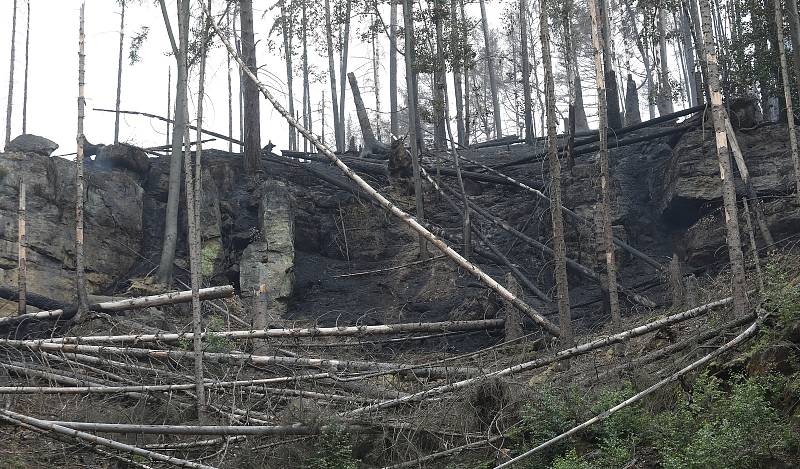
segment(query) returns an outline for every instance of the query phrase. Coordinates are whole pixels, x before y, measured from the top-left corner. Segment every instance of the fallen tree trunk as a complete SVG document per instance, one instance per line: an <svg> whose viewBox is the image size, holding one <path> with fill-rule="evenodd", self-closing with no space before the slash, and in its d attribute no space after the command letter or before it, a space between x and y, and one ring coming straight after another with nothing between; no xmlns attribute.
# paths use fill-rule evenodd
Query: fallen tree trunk
<svg viewBox="0 0 800 469"><path fill-rule="evenodd" d="M334 359L255 355L240 353L227 353L203 352L203 358L215 362L261 365L276 365L357 371L411 372L421 377L444 378L460 375L473 376L481 373L480 369L460 367L440 367L405 365L392 363ZM20 349L94 354L178 361L195 358L195 352L175 350L158 350L148 349L54 343L44 339L22 341L10 339L0 339L0 344Z"/></svg>
<svg viewBox="0 0 800 469"><path fill-rule="evenodd" d="M733 339L709 354L694 362L617 405L555 437L520 455L495 467L497 469L507 467L573 435L581 430L607 418L619 411L639 401L668 384L677 380L688 373L701 367L717 357L750 339L755 335L763 318L759 318L748 328Z"/></svg>
<svg viewBox="0 0 800 469"><path fill-rule="evenodd" d="M550 257L554 256L554 250L546 245L517 230L503 220L491 214L485 209L473 202L470 203L471 208L477 213L527 244L535 248ZM573 271L581 275L602 285L602 279L601 275L586 267L571 258L566 259L567 266ZM650 300L628 288L618 284L618 289L633 301L643 306L652 308L657 305ZM454 190L445 184L441 184L450 194L455 194Z"/></svg>
<svg viewBox="0 0 800 469"><path fill-rule="evenodd" d="M322 434L331 431L343 431L349 433L380 433L384 430L376 426L368 426L343 424L316 426L311 426L300 423L281 425L258 425L236 426L214 425L153 425L98 423L94 422L56 421L46 421L52 424L76 430L81 430L105 433L111 433L181 435L311 435Z"/></svg>
<svg viewBox="0 0 800 469"><path fill-rule="evenodd" d="M115 112L132 115L138 115L160 120L174 125L174 120L161 116L145 112L118 110L120 111L98 108L93 108L94 111L109 112ZM203 133L220 139L239 145L245 144L241 141L225 135L205 129L199 129ZM196 126L188 124L189 128L196 131L198 130Z"/></svg>
<svg viewBox="0 0 800 469"><path fill-rule="evenodd" d="M41 429L46 431L68 436L90 443L94 445L99 445L134 454L151 460L164 462L181 467L186 467L198 469L216 469L214 467L169 456L98 436L75 429L66 427L50 421L42 420L5 409L0 409L0 417L14 423L21 422Z"/></svg>
<svg viewBox="0 0 800 469"><path fill-rule="evenodd" d="M532 193L549 204L552 200L546 195L540 191L530 186L492 168L475 161L459 155L460 159L483 168L489 172L505 179L511 183L522 189ZM660 271L664 271L664 267L658 262L646 254L633 247L616 237L613 237L613 242L616 245ZM572 219L580 224L582 228L590 228L592 224L587 220L570 209L562 205L562 211L571 217Z"/></svg>
<svg viewBox="0 0 800 469"><path fill-rule="evenodd" d="M115 312L189 302L191 298L191 291L183 291L121 300L95 303L88 306L88 310L99 312ZM77 310L77 306L67 306L55 301L39 295L35 295L28 293L29 302L27 303L40 308L37 304L61 305L59 309L24 314L0 319L0 326L17 323L21 320L39 320L59 318L68 320ZM210 300L231 297L234 293L233 286L219 286L200 289L200 300ZM9 299L15 299L16 293L9 289L0 288L0 298ZM36 305L29 300L37 296Z"/></svg>
<svg viewBox="0 0 800 469"><path fill-rule="evenodd" d="M462 389L484 382L488 379L500 378L543 367L556 362L580 355L643 335L669 325L685 321L705 314L712 310L733 303L733 297L729 297L658 320L606 337L558 352L551 356L530 361L479 376L417 392L404 397L386 401L382 403L363 407L346 413L342 416L349 418L366 413L396 406L409 402L424 400L432 397Z"/></svg>
<svg viewBox="0 0 800 469"><path fill-rule="evenodd" d="M558 327L544 317L535 309L514 295L476 265L470 262L419 223L416 219L392 203L352 170L312 133L297 122L272 95L245 64L231 46L226 36L214 22L209 22L211 27L220 39L245 75L256 84L265 97L289 124L297 130L347 176L388 211L400 220L463 268L474 275L488 287L494 291L502 298L508 301L525 313L550 334L556 336L561 335ZM206 14L211 14L204 3L202 6Z"/></svg>
<svg viewBox="0 0 800 469"><path fill-rule="evenodd" d="M425 332L438 332L467 331L500 329L504 327L504 319L487 319L485 320L433 322L429 323L406 323L364 326L336 327L317 327L282 329L247 330L212 332L206 332L202 334L202 338L215 337L238 340L249 339L278 338L321 337L337 337L354 336L359 337L375 335L401 334ZM61 343L81 343L90 344L107 343L111 344L160 342L165 343L177 342L183 339L193 339L194 334L190 332L182 333L135 335L89 336L43 339L48 342Z"/></svg>
<svg viewBox="0 0 800 469"><path fill-rule="evenodd" d="M613 147L609 144L609 150L652 140L688 130L691 127L685 126L680 126L673 128L651 133L644 136L620 140L615 141ZM494 169L498 169L542 160L546 155L543 151L532 155L520 158L493 166ZM575 148L573 152L573 157L584 154L594 153L600 150L597 145L587 146L589 147ZM559 151L563 151L563 148L559 148ZM577 147L578 143L574 144Z"/></svg>

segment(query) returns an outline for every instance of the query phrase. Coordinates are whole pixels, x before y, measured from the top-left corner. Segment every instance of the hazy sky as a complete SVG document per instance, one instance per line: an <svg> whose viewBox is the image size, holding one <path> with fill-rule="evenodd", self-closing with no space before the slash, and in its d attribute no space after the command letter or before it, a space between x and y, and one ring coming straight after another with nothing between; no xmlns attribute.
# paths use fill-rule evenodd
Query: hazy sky
<svg viewBox="0 0 800 469"><path fill-rule="evenodd" d="M31 26L28 113L28 132L47 137L61 146L55 154L75 152L77 105L77 55L80 0L31 0ZM121 109L167 115L167 70L172 69L174 87L175 75L174 57L167 56L169 44L159 8L150 0L137 5L130 1L126 12L126 35ZM114 114L97 112L91 108L114 108L119 38L120 7L115 0L86 0L86 111L85 134L91 143L109 143L113 141ZM226 54L222 48L215 48L208 58L204 125L227 135L228 123ZM261 77L286 104L285 89L286 68L279 51L268 51L266 33L274 20L276 11L257 10L254 15L259 64L262 68ZM26 1L18 0L12 138L21 133L24 72L24 53ZM165 123L139 116L126 116L121 119L120 139L144 146L166 144ZM2 103L6 104L13 0L0 0L0 76ZM262 140L264 144L270 139L280 148L287 148L287 125L266 100L261 100ZM366 51L354 46L349 57L349 69L360 77L363 93L371 84L371 61ZM143 26L150 26L150 36L141 51L142 62L129 66L127 55L130 39ZM312 84L312 110L318 109L322 89L326 89L326 100L330 97L329 84ZM197 96L196 69L191 76L190 113L193 119ZM294 83L296 106L300 108L302 81L298 75ZM234 102L234 137L239 135L238 102ZM312 62L322 66L328 62L311 49L309 55ZM238 92L238 79L234 70L233 91L235 100ZM256 7L266 8L274 1L254 1ZM175 0L167 1L170 14L175 14ZM384 88L383 106L388 109L388 90ZM211 145L227 149L227 143L216 141ZM347 112L354 111L348 91ZM5 105L0 119L5 125ZM388 40L382 46L385 52Z"/></svg>
<svg viewBox="0 0 800 469"><path fill-rule="evenodd" d="M28 118L28 132L49 138L61 146L56 154L74 152L77 110L77 55L80 0L31 0L31 25ZM167 116L167 73L172 69L174 87L175 59L168 55L169 43L160 10L153 0L128 0L121 109L146 112ZM86 93L87 105L85 133L91 143L111 143L113 139L114 114L94 111L92 107L114 109L119 39L120 7L116 0L86 0ZM286 105L286 67L278 50L269 51L267 34L279 9L266 10L277 0L256 0L254 14L260 77ZM204 127L224 134L228 132L227 76L227 56L222 46L211 50L207 70ZM371 47L361 44L356 26L366 23L360 20L353 23L348 69L356 73L366 105L371 108L374 104ZM119 139L143 146L167 144L166 124L140 116L122 116ZM23 91L26 0L17 0L17 21L14 105L12 120L12 138L21 133ZM0 102L6 104L12 13L14 0L0 0ZM271 139L280 149L288 147L287 124L262 97L261 106L262 145ZM384 34L381 38L380 87L382 111L388 110L388 40ZM143 26L150 26L149 37L140 52L141 62L130 66L127 57L131 37ZM312 107L315 133L320 134L319 102L324 89L328 110L330 106L330 86L326 83L311 83ZM501 13L510 1L490 0L486 4L491 28L502 28ZM327 72L327 57L313 45L309 44L309 61L322 73ZM593 79L584 76L584 95L588 114L594 114ZM197 70L193 70L190 79L190 114L193 118L196 105ZM296 108L301 108L302 78L297 74L294 81ZM234 102L234 137L239 135L238 102ZM354 114L352 99L348 88L345 112ZM332 140L331 117L328 111L326 120L328 142ZM477 5L470 5L466 13L473 18L480 15ZM404 76L403 57L398 55L401 90ZM238 76L234 67L233 91L235 100L238 92ZM174 27L175 0L167 0ZM1 133L5 131L5 110L5 106L0 111ZM295 41L296 65L300 62L301 45ZM384 21L390 20L388 6L382 6ZM217 141L210 146L227 149L227 142ZM505 122L506 133L514 133L509 121ZM642 98L642 117L647 115L646 104Z"/></svg>

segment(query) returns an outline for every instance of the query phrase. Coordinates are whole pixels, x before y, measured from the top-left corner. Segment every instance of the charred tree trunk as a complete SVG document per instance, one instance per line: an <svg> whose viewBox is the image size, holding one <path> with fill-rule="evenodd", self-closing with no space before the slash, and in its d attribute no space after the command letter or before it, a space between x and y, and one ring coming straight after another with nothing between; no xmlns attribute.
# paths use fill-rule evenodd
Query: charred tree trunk
<svg viewBox="0 0 800 469"><path fill-rule="evenodd" d="M625 107L625 125L628 126L641 123L641 117L639 107L639 99L636 84L631 74L628 74Z"/></svg>
<svg viewBox="0 0 800 469"><path fill-rule="evenodd" d="M85 12L85 3L82 3L80 11L79 42L78 102L76 170L76 237L75 256L78 309L74 320L79 323L84 312L85 314L88 301L87 296L84 262L84 148L85 141L84 130L85 100L85 32L84 28Z"/></svg>
<svg viewBox="0 0 800 469"><path fill-rule="evenodd" d="M393 136L398 137L399 133L398 97L397 83L397 73L398 65L397 54L398 50L397 37L397 1L391 1L390 10L389 50L389 82L390 104L390 131Z"/></svg>
<svg viewBox="0 0 800 469"><path fill-rule="evenodd" d="M29 62L30 29L30 0L26 0L26 28L25 51L24 83L23 88L23 105L22 134L27 134L27 114L28 92Z"/></svg>
<svg viewBox="0 0 800 469"><path fill-rule="evenodd" d="M491 96L493 111L495 138L499 138L503 136L502 129L502 119L498 93L498 87L494 59L494 49L491 43L485 4L485 0L480 0L480 5L486 58L490 84Z"/></svg>
<svg viewBox="0 0 800 469"><path fill-rule="evenodd" d="M291 115L295 116L293 88L293 66L292 62L294 52L292 47L293 31L293 21L292 14L289 10L293 6L286 7L286 0L280 0L281 30L283 38L287 83L287 87L288 109ZM288 142L290 150L297 151L298 147L296 139L296 134L293 128L289 125L288 132L289 130Z"/></svg>
<svg viewBox="0 0 800 469"><path fill-rule="evenodd" d="M567 347L572 344L572 333L570 304L568 280L566 268L566 247L564 237L561 194L561 164L558 158L557 149L558 145L556 123L555 89L550 47L549 19L546 0L540 0L540 35L545 81L545 94L547 113L547 128L548 156L551 184L551 200L550 209L553 232L554 274L557 291L557 301L559 313L559 326L563 342Z"/></svg>
<svg viewBox="0 0 800 469"><path fill-rule="evenodd" d="M27 305L27 246L26 223L26 186L24 181L21 176L19 180L18 221L18 314L25 314Z"/></svg>
<svg viewBox="0 0 800 469"><path fill-rule="evenodd" d="M123 59L124 41L124 25L126 5L126 0L121 0L121 12L119 38L118 71L117 69L117 84L115 110L114 144L119 143L119 134L120 116L119 112L121 104L122 72Z"/></svg>
<svg viewBox="0 0 800 469"><path fill-rule="evenodd" d="M712 31L712 21L709 0L700 0L700 12L704 41L707 86L711 97L712 115L716 137L717 156L719 163L727 233L727 241L732 273L732 289L735 314L739 317L744 316L748 310L747 289L744 268L732 167L725 123L726 116L720 89L719 74L715 41Z"/></svg>
<svg viewBox="0 0 800 469"><path fill-rule="evenodd" d="M527 17L528 4L526 0L519 0L519 16L521 47L522 75L525 131L525 139L528 144L532 146L535 137L533 127L532 102L532 95L530 77L531 73L531 69L528 44Z"/></svg>
<svg viewBox="0 0 800 469"><path fill-rule="evenodd" d="M243 121L244 133L243 137L244 145L245 167L249 176L253 177L261 172L260 157L261 146L260 141L260 109L258 88L249 80L244 79L242 84L243 92ZM257 64L254 34L252 0L241 0L240 4L241 40L242 55L248 67L253 73L257 73Z"/></svg>
<svg viewBox="0 0 800 469"><path fill-rule="evenodd" d="M800 204L800 156L798 153L798 147L797 134L794 119L792 100L791 87L785 49L785 45L783 29L783 19L780 0L772 0L775 6L774 11L778 41L778 52L780 57L781 69L781 73L783 85L790 145L791 157L794 167L797 200ZM791 3L797 0L787 0L787 3Z"/></svg>
<svg viewBox="0 0 800 469"><path fill-rule="evenodd" d="M340 45L341 49L340 54L340 86L339 107L338 111L339 115L340 130L342 142L345 142L345 106L346 88L345 77L347 74L348 66L349 44L350 20L352 5L352 0L346 0L345 7L345 16L344 33Z"/></svg>
<svg viewBox="0 0 800 469"><path fill-rule="evenodd" d="M621 321L616 274L616 266L611 219L611 187L608 154L608 120L606 96L604 65L602 59L604 47L603 37L600 31L599 17L597 7L597 0L589 0L589 7L592 23L592 40L594 51L598 101L599 133L599 164L600 168L601 212L601 244L605 255L606 273L606 286L608 293L608 303L611 313L613 329L617 331L621 329Z"/></svg>
<svg viewBox="0 0 800 469"><path fill-rule="evenodd" d="M15 67L15 45L16 29L17 7L17 0L14 0L13 7L11 37L11 44L9 64L9 76L8 93L6 114L5 143L4 147L7 147L11 139L11 121L13 105L14 65Z"/></svg>
<svg viewBox="0 0 800 469"><path fill-rule="evenodd" d="M418 120L416 104L414 94L415 87L414 78L415 74L414 69L414 46L412 10L413 6L413 0L403 0L403 12L405 31L405 56L407 91L407 101L409 129L409 134L415 191L416 215L417 219L424 220L424 210L419 158L417 127L416 123ZM421 233L419 238L420 258L428 259L427 242Z"/></svg>
<svg viewBox="0 0 800 469"><path fill-rule="evenodd" d="M184 128L186 121L188 66L188 53L190 0L179 0L178 7L178 42L175 41L164 0L159 2L170 42L177 66L177 77L174 115L175 117L172 130L172 149L171 154L167 205L166 209L165 230L159 267L157 274L158 281L168 286L172 281L178 229L178 214L181 185L183 137Z"/></svg>
<svg viewBox="0 0 800 469"><path fill-rule="evenodd" d="M658 27L660 67L659 86L659 100L658 105L660 115L670 114L674 112L672 97L672 88L670 82L668 57L666 40L666 15L664 9L664 4L658 6Z"/></svg>
<svg viewBox="0 0 800 469"><path fill-rule="evenodd" d="M337 152L344 152L345 148L344 137L343 132L340 133L339 129L344 127L342 122L341 124L338 112L339 108L337 91L336 74L334 56L333 38L332 23L330 5L330 0L325 0L325 7L326 37L329 71L329 77L331 89L331 96L333 119L334 133Z"/></svg>

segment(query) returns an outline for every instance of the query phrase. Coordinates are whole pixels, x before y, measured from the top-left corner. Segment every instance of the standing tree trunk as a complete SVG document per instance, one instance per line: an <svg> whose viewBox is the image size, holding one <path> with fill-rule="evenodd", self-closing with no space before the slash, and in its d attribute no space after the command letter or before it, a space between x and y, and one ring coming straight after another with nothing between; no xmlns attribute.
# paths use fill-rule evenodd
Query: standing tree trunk
<svg viewBox="0 0 800 469"><path fill-rule="evenodd" d="M523 102L525 129L525 135L526 143L533 145L535 136L533 129L532 102L532 95L530 78L531 70L528 43L527 20L527 0L519 0L519 16L521 47L522 75L523 93Z"/></svg>
<svg viewBox="0 0 800 469"><path fill-rule="evenodd" d="M570 304L568 280L566 268L566 251L562 211L561 190L561 165L559 161L557 152L558 142L556 123L557 118L556 113L555 90L550 47L549 19L546 0L540 0L540 35L544 72L546 105L547 111L547 129L548 157L551 182L550 186L551 198L550 208L553 231L554 269L554 274L557 291L557 301L559 312L559 325L561 332L561 337L565 346L569 347L572 342L572 333Z"/></svg>
<svg viewBox="0 0 800 469"><path fill-rule="evenodd" d="M19 182L18 221L18 314L26 314L27 298L27 247L26 224L26 184L21 176Z"/></svg>
<svg viewBox="0 0 800 469"><path fill-rule="evenodd" d="M291 9L292 5L287 9L286 4L286 0L280 0L281 25L284 47L287 82L288 108L290 114L295 117L293 90L293 70L292 59L294 52L292 48L293 28L293 21ZM289 139L288 141L290 150L294 151L298 150L296 139L296 134L293 128L289 125Z"/></svg>
<svg viewBox="0 0 800 469"><path fill-rule="evenodd" d="M348 66L349 47L350 21L352 6L352 0L346 0L345 6L344 31L340 45L341 49L340 54L340 83L339 110L338 108L340 126L339 130L342 142L345 142L345 100L347 88L345 78L347 74Z"/></svg>
<svg viewBox="0 0 800 469"><path fill-rule="evenodd" d="M468 41L464 0L460 0L460 11L461 35L461 39L458 43L460 52L461 64L463 66L464 90L463 98L464 108L464 145L469 145L469 139L471 127L470 98L470 89L469 80L470 62L467 56L467 47Z"/></svg>
<svg viewBox="0 0 800 469"><path fill-rule="evenodd" d="M194 170L191 161L191 141L188 120L188 111L186 121L184 143L185 152L184 157L185 186L188 227L188 240L190 256L190 268L192 299L193 337L193 347L195 362L195 389L197 400L197 409L198 419L201 423L205 421L206 407L206 400L204 382L202 335L202 313L199 292L202 279L200 255L201 248L200 229L200 201L202 193L202 183L201 179L203 106L207 51L206 46L210 37L209 26L205 26L201 42L196 131L197 139ZM213 20L205 17L204 25ZM211 11L211 0L208 0L208 11Z"/></svg>
<svg viewBox="0 0 800 469"><path fill-rule="evenodd" d="M84 263L84 146L85 142L84 129L85 101L85 32L84 27L85 3L82 3L80 11L79 40L78 102L77 137L76 170L76 241L75 254L77 297L78 301L78 310L74 318L75 322L80 322L88 304Z"/></svg>
<svg viewBox="0 0 800 469"><path fill-rule="evenodd" d="M11 122L13 103L14 66L15 64L15 43L16 29L17 7L17 0L14 0L13 7L12 24L10 57L9 64L9 77L8 94L6 115L5 142L5 147L7 147L11 139Z"/></svg>
<svg viewBox="0 0 800 469"><path fill-rule="evenodd" d="M698 85L695 78L695 67L696 69L694 49L692 43L692 35L689 17L689 13L686 4L684 0L680 18L680 25L681 37L686 63L688 84L690 88L689 93L691 97L690 106L697 106L701 98L697 95Z"/></svg>
<svg viewBox="0 0 800 469"><path fill-rule="evenodd" d="M371 39L373 67L373 83L375 98L375 133L377 141L382 141L381 124L381 108L380 91L380 73L379 60L380 52L377 29L373 28ZM373 16L373 24L374 22L374 14Z"/></svg>
<svg viewBox="0 0 800 469"><path fill-rule="evenodd" d="M793 66L797 89L800 90L800 15L798 12L798 5L797 1L786 1L787 6L788 20L790 30L793 59Z"/></svg>
<svg viewBox="0 0 800 469"><path fill-rule="evenodd" d="M666 15L663 3L658 6L658 17L657 24L658 34L660 63L659 90L659 95L658 106L660 115L672 114L674 110L672 99L672 90L669 75L669 66L666 39Z"/></svg>
<svg viewBox="0 0 800 469"><path fill-rule="evenodd" d="M245 168L248 175L254 177L262 171L260 161L260 98L258 88L249 80L243 77L241 85L243 92L243 119ZM241 46L243 58L249 70L256 74L257 66L256 51L254 37L253 14L252 0L240 0Z"/></svg>
<svg viewBox="0 0 800 469"><path fill-rule="evenodd" d="M638 31L637 23L637 19L630 2L623 2L627 13L628 19L634 35L637 48L642 59L645 70L645 75L647 86L647 99L648 103L649 119L653 119L656 117L654 99L655 86L653 80L653 74L652 65L650 59L649 50L645 45Z"/></svg>
<svg viewBox="0 0 800 469"><path fill-rule="evenodd" d="M493 111L495 138L499 138L503 136L502 129L502 120L498 92L498 87L494 59L494 51L491 43L485 4L485 0L480 0L480 5L486 57L489 76L491 94Z"/></svg>
<svg viewBox="0 0 800 469"><path fill-rule="evenodd" d="M625 125L629 126L641 123L641 118L639 106L640 105L637 86L630 72L627 77L625 107Z"/></svg>
<svg viewBox="0 0 800 469"><path fill-rule="evenodd" d="M412 165L414 173L413 177L415 190L416 218L420 221L424 220L424 211L423 198L419 160L419 152L417 138L417 127L415 123L417 119L417 110L413 91L415 87L414 80L414 32L412 16L413 0L403 0L403 15L405 30L405 60L406 70L407 96L408 120L409 124L408 128L411 150ZM427 244L425 239L422 235L419 236L420 258L428 259Z"/></svg>
<svg viewBox="0 0 800 469"><path fill-rule="evenodd" d="M612 35L608 14L608 4L607 0L600 0L599 16L601 28L603 53L603 64L605 72L605 93L607 109L607 126L612 129L617 130L623 127L622 115L620 111L620 103L619 94L615 71L613 66Z"/></svg>
<svg viewBox="0 0 800 469"><path fill-rule="evenodd" d="M228 135L230 139L228 142L228 152L232 154L233 148L233 95L232 84L231 61L230 54L226 56L227 63L227 75L228 109ZM231 28L234 26L231 17L236 14L230 11L227 16L227 30L230 34Z"/></svg>
<svg viewBox="0 0 800 469"><path fill-rule="evenodd" d="M726 112L722 102L716 48L712 31L712 22L709 0L699 0L704 42L707 86L711 100L712 110L712 118L716 136L715 140L719 165L727 233L727 241L732 272L732 291L736 317L742 317L746 314L748 309L747 290L742 253L735 192L732 167L725 124Z"/></svg>
<svg viewBox="0 0 800 469"><path fill-rule="evenodd" d="M463 53L463 49L460 45L459 24L457 13L457 0L450 0L450 7L451 35L451 41L453 75L456 115L457 141L460 145L465 146L467 145L465 136L464 115L463 67L462 65L464 60Z"/></svg>
<svg viewBox="0 0 800 469"><path fill-rule="evenodd" d="M118 62L115 113L114 142L115 144L119 143L120 108L121 104L122 72L124 41L124 25L126 5L126 0L121 0L121 13L119 37L119 45Z"/></svg>
<svg viewBox="0 0 800 469"><path fill-rule="evenodd" d="M605 253L606 275L606 287L609 295L608 302L611 314L613 330L617 331L621 329L621 321L616 274L616 267L611 220L611 210L610 177L608 151L608 124L604 66L602 59L603 51L605 47L601 33L597 5L597 0L589 0L589 7L592 24L592 40L594 51L598 101L599 133L600 138L599 147L599 156L601 192L601 244Z"/></svg>
<svg viewBox="0 0 800 469"><path fill-rule="evenodd" d="M447 14L444 8L444 0L434 0L433 9L433 19L435 27L435 35L436 49L435 64L433 76L433 92L434 130L434 147L440 150L447 149L446 145L445 112L444 106L446 89L446 69L443 50L443 31L442 22Z"/></svg>
<svg viewBox="0 0 800 469"><path fill-rule="evenodd" d="M784 91L791 156L794 167L797 200L800 204L800 156L798 153L798 147L797 134L794 119L791 89L787 61L785 51L785 45L783 29L783 19L780 0L772 0L775 6L774 11L778 41L778 50L780 58L782 79ZM787 0L787 3L791 3L797 0Z"/></svg>
<svg viewBox="0 0 800 469"><path fill-rule="evenodd" d="M310 130L312 129L311 101L309 76L308 55L308 30L307 7L307 0L302 0L302 32L303 54L302 58L303 76L303 108L304 120L306 128ZM303 139L304 145L304 151L308 152L308 143L307 139Z"/></svg>
<svg viewBox="0 0 800 469"><path fill-rule="evenodd" d="M23 135L27 133L27 114L28 92L29 61L30 30L30 0L26 0L26 28L25 51L24 85L23 94L23 110L22 131Z"/></svg>
<svg viewBox="0 0 800 469"><path fill-rule="evenodd" d="M333 119L334 132L336 147L337 151L341 153L345 151L344 136L339 130L344 124L340 122L339 113L339 107L337 95L336 73L335 69L333 39L332 24L330 4L330 0L325 0L325 21L328 58L329 72L329 78L331 89L331 95Z"/></svg>
<svg viewBox="0 0 800 469"><path fill-rule="evenodd" d="M397 7L398 1L392 0L390 7L389 53L389 83L390 105L390 132L394 137L398 137L399 133L398 96L397 83L397 71L398 67L397 54Z"/></svg>
<svg viewBox="0 0 800 469"><path fill-rule="evenodd" d="M171 68L168 68L168 86L167 103L167 107L166 114L167 116L171 115L172 110L171 103ZM170 122L168 119L166 122L166 145L170 145Z"/></svg>
<svg viewBox="0 0 800 469"><path fill-rule="evenodd" d="M186 123L188 64L188 53L190 4L190 0L178 0L178 42L175 41L164 0L159 0L160 7L177 65L177 78L173 128L167 205L166 209L165 232L163 241L161 258L157 275L158 281L163 284L168 285L172 282L178 230L178 213L181 185L184 128Z"/></svg>

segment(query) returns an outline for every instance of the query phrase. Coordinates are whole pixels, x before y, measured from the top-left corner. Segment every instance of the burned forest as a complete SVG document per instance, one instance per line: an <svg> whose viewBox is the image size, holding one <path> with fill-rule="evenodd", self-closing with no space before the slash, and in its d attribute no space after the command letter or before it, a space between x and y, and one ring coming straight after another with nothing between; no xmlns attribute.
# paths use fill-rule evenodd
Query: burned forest
<svg viewBox="0 0 800 469"><path fill-rule="evenodd" d="M800 101L800 15L796 0L561 0L62 0L5 0L0 7L0 76L8 77L0 178L0 469L53 467L132 468L459 468L631 469L787 468L800 466L800 156L795 118Z"/></svg>

